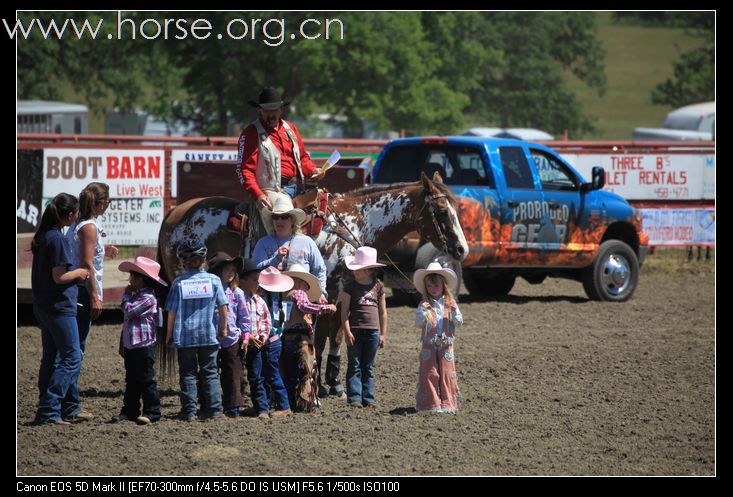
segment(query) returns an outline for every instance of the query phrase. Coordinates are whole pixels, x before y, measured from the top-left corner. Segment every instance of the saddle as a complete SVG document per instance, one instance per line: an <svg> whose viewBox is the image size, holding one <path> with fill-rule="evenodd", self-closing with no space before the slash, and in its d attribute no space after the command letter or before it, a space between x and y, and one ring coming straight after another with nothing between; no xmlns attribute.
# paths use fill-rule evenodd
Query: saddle
<svg viewBox="0 0 733 497"><path fill-rule="evenodd" d="M302 209L306 214L306 219L301 228L306 235L311 236L316 236L322 231L324 220L327 215L328 202L330 194L326 189L317 188L304 193L295 197L293 201L294 207Z"/></svg>
<svg viewBox="0 0 733 497"><path fill-rule="evenodd" d="M313 189L295 197L293 200L294 207L302 209L306 214L306 218L301 228L306 235L311 236L317 236L322 230L327 211L329 196L329 192L324 189ZM238 233L243 236L249 232L249 201L243 201L236 205L229 214L227 221L227 229Z"/></svg>

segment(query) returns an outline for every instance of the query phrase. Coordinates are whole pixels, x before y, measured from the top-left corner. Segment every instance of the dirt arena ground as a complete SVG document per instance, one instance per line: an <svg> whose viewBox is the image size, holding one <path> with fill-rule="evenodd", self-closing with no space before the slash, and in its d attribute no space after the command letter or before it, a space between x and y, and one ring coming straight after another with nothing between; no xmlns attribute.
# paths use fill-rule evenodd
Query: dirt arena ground
<svg viewBox="0 0 733 497"><path fill-rule="evenodd" d="M234 421L185 423L174 419L179 407L176 382L160 384L164 417L159 423L143 427L130 423L111 424L107 421L121 406L124 384L123 364L116 351L120 324L114 315L92 329L80 382L85 407L98 415L94 421L68 426L30 426L37 398L36 378L41 349L39 331L21 315L17 335L17 474L22 475L711 475L715 474L715 275L713 263L654 267L653 260L643 269L637 293L631 301L618 305L587 301L580 283L553 279L534 287L520 280L509 298L496 302L475 302L464 295L461 307L466 321L456 346L456 362L463 403L459 415L426 415L413 412L419 345L413 324L414 308L391 305L388 347L377 354L377 409L355 409L336 399L327 399L318 413L266 420L245 417ZM347 364L343 350L342 378Z"/></svg>

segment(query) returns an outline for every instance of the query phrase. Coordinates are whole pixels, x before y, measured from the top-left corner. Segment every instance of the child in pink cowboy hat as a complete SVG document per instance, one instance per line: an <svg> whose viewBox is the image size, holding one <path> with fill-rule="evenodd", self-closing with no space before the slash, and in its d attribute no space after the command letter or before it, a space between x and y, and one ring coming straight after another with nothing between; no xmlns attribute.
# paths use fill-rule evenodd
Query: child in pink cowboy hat
<svg viewBox="0 0 733 497"><path fill-rule="evenodd" d="M375 275L375 268L386 265L377 262L377 251L371 247L365 246L357 249L355 255L345 257L346 267L353 271L354 280L345 285L339 297L341 304L341 320L347 345L348 363L346 379L348 402L353 407L370 407L375 403L374 373L377 350L386 346L387 330L387 317L385 293L383 284Z"/></svg>
<svg viewBox="0 0 733 497"><path fill-rule="evenodd" d="M282 346L280 339L282 327L275 327L275 318L279 318L282 311L279 305L280 293L290 290L294 283L291 277L282 274L274 267L259 268L249 259L244 259L244 269L240 273L240 284L245 293L246 313L245 326L249 329L251 346L247 349L246 360L250 390L253 406L253 414L262 419L270 418L270 404L274 405L273 417L287 416L291 411L287 394L279 368L279 363ZM266 291L264 297L258 294L259 287ZM273 302L279 304L274 307Z"/></svg>
<svg viewBox="0 0 733 497"><path fill-rule="evenodd" d="M123 327L120 342L120 351L124 359L126 388L124 395L123 406L119 415L113 417L113 421L132 420L141 425L149 424L160 419L160 400L155 377L154 363L155 357L156 329L162 325L162 313L158 310L156 291L158 285L168 286L166 282L159 276L160 265L155 261L143 256L135 258L134 262L125 261L118 266L118 270L130 273L128 285L125 290L121 305L124 316ZM143 405L141 414L140 407L141 399Z"/></svg>
<svg viewBox="0 0 733 497"><path fill-rule="evenodd" d="M457 413L459 402L459 392L455 368L453 344L455 340L455 328L463 324L463 318L450 289L456 284L457 276L451 269L444 268L437 262L431 262L426 269L415 270L413 282L417 290L422 294L423 298L417 309L416 324L421 331L422 348L420 354L418 387L416 397L416 410L438 413Z"/></svg>

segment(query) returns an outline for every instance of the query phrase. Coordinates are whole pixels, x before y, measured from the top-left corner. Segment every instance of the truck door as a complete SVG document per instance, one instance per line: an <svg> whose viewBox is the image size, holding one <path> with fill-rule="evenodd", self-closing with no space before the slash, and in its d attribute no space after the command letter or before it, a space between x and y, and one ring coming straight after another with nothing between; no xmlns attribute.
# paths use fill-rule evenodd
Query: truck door
<svg viewBox="0 0 733 497"><path fill-rule="evenodd" d="M542 149L529 147L529 152L540 179L544 199L539 242L545 244L549 251L554 252L552 265L562 265L575 266L573 259L577 256L584 259L584 251L591 250L578 238L579 232L578 226L583 212L582 197L580 190L581 182L575 173L555 155Z"/></svg>
<svg viewBox="0 0 733 497"><path fill-rule="evenodd" d="M491 170L489 156L485 147L476 147L460 145L455 145L446 149L444 166L446 173L446 182L457 196L459 204L457 209L463 231L469 246L469 254L463 262L463 267L475 267L489 264L498 246L500 227L499 217L500 208L494 175Z"/></svg>
<svg viewBox="0 0 733 497"><path fill-rule="evenodd" d="M544 215L542 190L536 175L522 146L498 146L497 151L501 166L503 189L500 184L501 222L500 244L492 265L497 266L520 264L524 266L543 265L548 254L546 246L538 240L546 235L541 229Z"/></svg>

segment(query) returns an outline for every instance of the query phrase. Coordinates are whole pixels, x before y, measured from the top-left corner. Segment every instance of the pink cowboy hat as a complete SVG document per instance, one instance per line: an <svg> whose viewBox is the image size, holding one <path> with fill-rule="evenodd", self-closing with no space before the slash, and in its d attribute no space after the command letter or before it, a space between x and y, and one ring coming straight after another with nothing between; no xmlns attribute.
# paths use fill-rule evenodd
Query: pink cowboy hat
<svg viewBox="0 0 733 497"><path fill-rule="evenodd" d="M354 270L367 268L371 268L385 266L385 264L379 263L377 261L377 252L375 248L364 246L357 249L354 256L347 256L344 258L347 269Z"/></svg>
<svg viewBox="0 0 733 497"><path fill-rule="evenodd" d="M293 279L289 276L282 274L277 268L269 266L260 271L258 279L259 286L268 291L273 292L284 292L293 288L294 284Z"/></svg>
<svg viewBox="0 0 733 497"><path fill-rule="evenodd" d="M126 261L122 262L118 267L119 270L125 272L129 272L133 271L144 275L156 281L162 285L167 286L169 285L159 276L160 266L157 262L149 258L141 256L135 258L134 262Z"/></svg>

